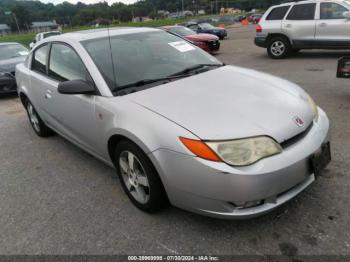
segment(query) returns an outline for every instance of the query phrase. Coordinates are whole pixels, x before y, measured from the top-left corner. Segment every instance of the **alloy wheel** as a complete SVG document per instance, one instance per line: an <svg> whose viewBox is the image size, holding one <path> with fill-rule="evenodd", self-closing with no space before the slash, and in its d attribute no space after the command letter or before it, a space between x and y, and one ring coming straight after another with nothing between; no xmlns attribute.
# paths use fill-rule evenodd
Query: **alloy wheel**
<svg viewBox="0 0 350 262"><path fill-rule="evenodd" d="M29 117L29 119L32 125L35 130L35 131L40 132L40 128L39 119L37 114L34 108L30 102L28 102L27 105L27 110Z"/></svg>
<svg viewBox="0 0 350 262"><path fill-rule="evenodd" d="M273 42L270 48L272 54L277 57L283 55L286 50L286 48L285 44L281 41L277 41Z"/></svg>
<svg viewBox="0 0 350 262"><path fill-rule="evenodd" d="M134 154L129 151L124 151L120 154L119 161L120 171L125 185L127 189L136 201L142 204L146 204L150 198L150 187L147 175L144 168L139 160Z"/></svg>

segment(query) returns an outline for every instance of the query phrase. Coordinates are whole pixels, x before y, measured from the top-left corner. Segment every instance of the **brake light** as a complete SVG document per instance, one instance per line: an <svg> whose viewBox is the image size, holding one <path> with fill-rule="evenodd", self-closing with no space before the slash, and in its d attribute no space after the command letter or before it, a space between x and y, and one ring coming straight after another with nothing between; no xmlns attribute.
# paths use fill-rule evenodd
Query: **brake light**
<svg viewBox="0 0 350 262"><path fill-rule="evenodd" d="M263 31L263 27L262 29L261 25L258 24L256 27L256 31L257 33L261 33Z"/></svg>

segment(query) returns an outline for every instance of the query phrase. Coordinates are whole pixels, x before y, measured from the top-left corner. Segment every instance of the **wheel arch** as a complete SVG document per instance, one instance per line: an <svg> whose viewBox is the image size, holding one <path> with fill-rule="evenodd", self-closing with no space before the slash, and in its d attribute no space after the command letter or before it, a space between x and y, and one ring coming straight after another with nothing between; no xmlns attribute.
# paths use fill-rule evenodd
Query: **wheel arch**
<svg viewBox="0 0 350 262"><path fill-rule="evenodd" d="M287 39L287 40L292 47L293 44L289 37L286 35L282 33L270 33L272 34L268 34L267 39L267 43L271 43L269 42L274 38L278 37L282 37L286 39Z"/></svg>
<svg viewBox="0 0 350 262"><path fill-rule="evenodd" d="M147 155L151 152L151 149L144 143L134 135L131 133L127 131L123 130L118 130L110 134L107 142L107 146L108 154L112 163L114 163L115 153L115 149L119 142L123 140L127 140L131 142L137 146Z"/></svg>
<svg viewBox="0 0 350 262"><path fill-rule="evenodd" d="M28 97L24 92L20 92L19 95L20 100L23 106L25 106L25 101L30 99Z"/></svg>
<svg viewBox="0 0 350 262"><path fill-rule="evenodd" d="M161 168L160 167L155 158L151 155L152 150L144 143L134 135L131 133L127 131L123 130L118 130L120 131L116 132L110 136L107 143L108 151L109 156L114 166L115 166L115 149L119 142L123 140L125 140L129 141L134 144L142 150L147 156L150 161L157 172L160 179L166 195L168 199L167 187L168 188L166 179L162 172Z"/></svg>

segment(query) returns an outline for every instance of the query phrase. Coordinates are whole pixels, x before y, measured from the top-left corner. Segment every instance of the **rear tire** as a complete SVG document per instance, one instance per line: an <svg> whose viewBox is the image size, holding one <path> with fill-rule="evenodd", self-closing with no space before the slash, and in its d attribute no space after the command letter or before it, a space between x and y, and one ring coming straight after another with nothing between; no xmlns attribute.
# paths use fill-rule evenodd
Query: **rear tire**
<svg viewBox="0 0 350 262"><path fill-rule="evenodd" d="M167 206L169 202L160 178L152 163L145 153L137 146L133 143L127 140L123 140L116 146L114 163L123 189L134 205L143 211L150 213L157 212Z"/></svg>
<svg viewBox="0 0 350 262"><path fill-rule="evenodd" d="M31 102L27 99L26 99L24 103L30 123L33 129L38 136L43 137L48 137L54 135L54 133L42 120L34 107Z"/></svg>
<svg viewBox="0 0 350 262"><path fill-rule="evenodd" d="M270 40L267 48L267 52L270 58L275 59L283 59L287 57L290 54L291 48L290 44L288 39L284 37L275 37Z"/></svg>

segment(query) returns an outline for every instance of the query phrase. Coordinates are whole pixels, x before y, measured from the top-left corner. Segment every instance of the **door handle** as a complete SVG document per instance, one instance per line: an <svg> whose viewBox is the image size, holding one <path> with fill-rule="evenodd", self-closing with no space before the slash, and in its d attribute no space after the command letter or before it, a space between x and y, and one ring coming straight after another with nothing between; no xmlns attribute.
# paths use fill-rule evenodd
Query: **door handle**
<svg viewBox="0 0 350 262"><path fill-rule="evenodd" d="M52 98L52 94L51 96L52 93L51 90L47 90L46 94L45 95L45 99L51 99Z"/></svg>
<svg viewBox="0 0 350 262"><path fill-rule="evenodd" d="M287 28L291 28L292 26L292 24L286 24L285 28L286 27Z"/></svg>
<svg viewBox="0 0 350 262"><path fill-rule="evenodd" d="M329 24L325 23L322 23L318 25L321 27L325 27Z"/></svg>

